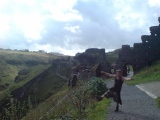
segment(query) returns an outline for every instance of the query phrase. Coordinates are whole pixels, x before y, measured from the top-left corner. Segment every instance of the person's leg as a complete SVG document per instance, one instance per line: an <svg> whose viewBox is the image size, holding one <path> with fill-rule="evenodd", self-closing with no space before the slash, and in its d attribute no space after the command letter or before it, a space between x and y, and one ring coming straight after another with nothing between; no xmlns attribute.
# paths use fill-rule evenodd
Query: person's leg
<svg viewBox="0 0 160 120"><path fill-rule="evenodd" d="M120 91L116 91L117 95L117 100L116 104L117 102L116 109L115 111L118 112L119 110L119 104L123 105L122 104L121 98L120 94Z"/></svg>
<svg viewBox="0 0 160 120"><path fill-rule="evenodd" d="M119 110L119 103L117 102L115 113L116 112L120 111Z"/></svg>

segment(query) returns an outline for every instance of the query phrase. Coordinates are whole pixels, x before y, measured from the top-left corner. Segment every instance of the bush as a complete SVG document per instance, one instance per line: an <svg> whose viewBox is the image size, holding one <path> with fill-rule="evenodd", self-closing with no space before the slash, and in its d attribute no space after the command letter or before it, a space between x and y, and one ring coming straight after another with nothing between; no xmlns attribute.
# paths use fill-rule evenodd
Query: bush
<svg viewBox="0 0 160 120"><path fill-rule="evenodd" d="M21 65L22 63L22 61L21 60L11 59L10 60L6 60L6 63L13 65Z"/></svg>
<svg viewBox="0 0 160 120"><path fill-rule="evenodd" d="M14 82L17 83L21 81L25 80L26 76L27 75L17 75L15 78Z"/></svg>
<svg viewBox="0 0 160 120"><path fill-rule="evenodd" d="M100 95L107 91L106 83L101 79L99 78L93 77L92 79L91 77L91 81L90 79L88 83L87 89L92 96Z"/></svg>
<svg viewBox="0 0 160 120"><path fill-rule="evenodd" d="M7 87L11 84L8 83L3 84Z"/></svg>
<svg viewBox="0 0 160 120"><path fill-rule="evenodd" d="M6 103L5 107L2 108L2 111L0 115L0 120L21 120L23 116L25 116L31 108L29 105L30 105L29 102L30 97L27 102L25 101L21 102L13 98L13 96L9 93L8 92L7 97Z"/></svg>
<svg viewBox="0 0 160 120"><path fill-rule="evenodd" d="M28 69L23 69L19 71L18 74L19 75L26 75L31 71Z"/></svg>

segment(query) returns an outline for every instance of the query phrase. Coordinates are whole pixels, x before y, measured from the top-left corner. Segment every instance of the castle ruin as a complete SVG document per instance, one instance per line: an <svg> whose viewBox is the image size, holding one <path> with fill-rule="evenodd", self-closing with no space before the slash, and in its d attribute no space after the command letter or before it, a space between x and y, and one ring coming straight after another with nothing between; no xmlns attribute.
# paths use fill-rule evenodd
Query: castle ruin
<svg viewBox="0 0 160 120"><path fill-rule="evenodd" d="M110 66L107 60L106 56L105 49L90 48L85 51L86 52L81 53L77 53L75 57L73 58L75 59L82 65L83 65L87 67L91 67L96 64L99 63L101 64L101 69L105 71L110 72Z"/></svg>
<svg viewBox="0 0 160 120"><path fill-rule="evenodd" d="M141 35L142 43L134 43L134 45L132 49L129 45L124 45L123 44L122 49L119 53L119 58L116 64L115 69L121 69L123 71L123 75L125 75L127 74L126 70L126 66L128 65L132 65L133 67L134 73L135 73L141 69L147 66L149 66L153 63L159 60L160 60L160 28L160 24L159 25L159 26L151 26L150 29L150 35ZM160 17L158 18L159 24L160 22Z"/></svg>

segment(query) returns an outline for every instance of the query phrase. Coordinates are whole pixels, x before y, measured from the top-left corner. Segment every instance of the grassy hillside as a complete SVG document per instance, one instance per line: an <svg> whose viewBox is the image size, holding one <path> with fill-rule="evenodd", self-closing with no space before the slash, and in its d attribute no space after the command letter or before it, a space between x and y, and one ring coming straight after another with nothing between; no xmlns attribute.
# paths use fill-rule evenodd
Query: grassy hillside
<svg viewBox="0 0 160 120"><path fill-rule="evenodd" d="M89 83L79 81L79 84L74 88L68 88L67 85L65 85L59 89L59 91L52 95L52 96L42 103L35 108L30 110L30 112L27 116L23 118L23 120L27 120L31 118L34 120L36 120L40 118L45 120L56 119L77 119L96 120L101 120L105 119L107 115L107 111L106 107L109 106L111 100L106 98L99 102L97 102L97 100L92 96L91 98L90 94L86 91L85 90Z"/></svg>
<svg viewBox="0 0 160 120"><path fill-rule="evenodd" d="M31 95L29 96L34 100L31 100L37 102L35 103L39 103L43 101L44 101L52 95L59 91L60 88L64 85L66 85L67 81L62 79L56 75L56 65L53 65L47 69L43 74L40 79L40 80L35 82L31 85L29 87L25 92L27 95ZM26 96L26 100L28 97L28 96ZM35 100L36 98L36 101Z"/></svg>
<svg viewBox="0 0 160 120"><path fill-rule="evenodd" d="M66 57L52 55L52 54L43 53L29 52L23 52L7 50L0 50L0 105L2 104L5 99L8 89L10 92L12 91L23 86L31 80L33 79L37 76L42 73L50 67L52 66L52 60L57 59L65 58Z"/></svg>
<svg viewBox="0 0 160 120"><path fill-rule="evenodd" d="M28 69L33 67L33 68L38 66L41 65L51 64L50 61L57 58L61 58L61 57L49 54L41 53L24 52L12 51L0 50L0 79L2 83L13 82L15 77L17 76L19 71L21 70Z"/></svg>
<svg viewBox="0 0 160 120"><path fill-rule="evenodd" d="M132 81L127 82L127 84L133 85L149 82L156 81L160 81L160 61L157 62L153 64L153 65L149 67L145 67L144 69L140 70L141 71L137 74L133 76L134 80Z"/></svg>
<svg viewBox="0 0 160 120"><path fill-rule="evenodd" d="M115 63L117 62L119 55L119 51L122 49L116 49L116 50L109 52L106 53L107 59L107 60L110 64Z"/></svg>

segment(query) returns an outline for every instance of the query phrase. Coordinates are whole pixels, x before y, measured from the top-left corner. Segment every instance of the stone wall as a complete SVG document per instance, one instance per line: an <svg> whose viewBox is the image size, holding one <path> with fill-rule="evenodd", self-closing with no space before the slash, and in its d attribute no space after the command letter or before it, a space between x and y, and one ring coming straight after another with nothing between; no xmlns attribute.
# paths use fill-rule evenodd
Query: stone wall
<svg viewBox="0 0 160 120"><path fill-rule="evenodd" d="M122 49L119 53L119 58L116 64L115 70L116 69L120 69L122 70L124 75L126 74L124 73L126 65L128 64L132 65L135 73L144 67L149 66L154 62L158 60L160 60L160 25L158 26L154 26L150 27L150 31L151 35L141 35L142 43L134 43L134 45L132 49L129 45L124 45L123 44ZM160 21L160 16L158 19L159 23Z"/></svg>
<svg viewBox="0 0 160 120"><path fill-rule="evenodd" d="M101 64L101 69L105 71L110 72L110 66L108 62L107 61L105 50L106 49L89 48L91 49L87 49L84 53L80 53L76 54L77 55L73 58L76 60L77 60L80 65L83 65L89 68L90 67L91 67L96 64L99 63Z"/></svg>

